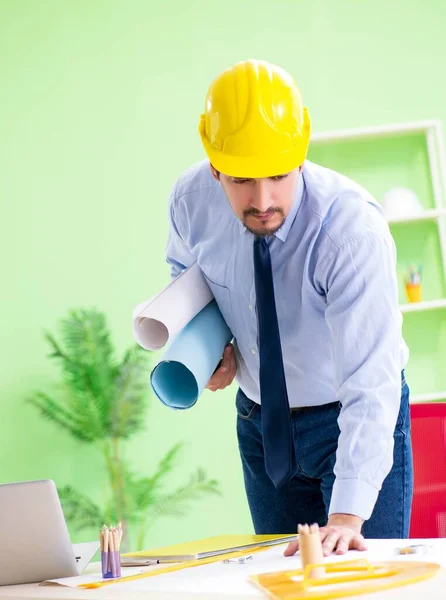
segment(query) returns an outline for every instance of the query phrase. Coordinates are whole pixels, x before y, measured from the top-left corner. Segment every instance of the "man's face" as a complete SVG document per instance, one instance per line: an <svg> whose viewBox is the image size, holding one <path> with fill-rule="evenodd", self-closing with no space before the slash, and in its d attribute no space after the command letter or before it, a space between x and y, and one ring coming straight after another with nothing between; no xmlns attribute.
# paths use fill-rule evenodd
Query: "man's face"
<svg viewBox="0 0 446 600"><path fill-rule="evenodd" d="M236 216L246 227L253 234L261 236L273 235L281 226L285 220L293 204L298 180L302 166L288 173L274 177L253 179L231 177L222 173L218 174L211 165L213 176L220 181L229 202Z"/></svg>

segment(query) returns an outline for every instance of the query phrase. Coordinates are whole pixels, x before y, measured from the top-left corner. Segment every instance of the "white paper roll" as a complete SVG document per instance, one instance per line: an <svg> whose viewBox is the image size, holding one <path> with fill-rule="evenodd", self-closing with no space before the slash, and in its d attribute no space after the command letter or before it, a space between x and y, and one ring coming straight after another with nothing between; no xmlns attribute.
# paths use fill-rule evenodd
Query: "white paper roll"
<svg viewBox="0 0 446 600"><path fill-rule="evenodd" d="M171 340L206 306L213 300L213 295L197 263L194 263L174 279L158 294L144 303L137 305L133 312L133 328L134 336L138 344L149 350L158 350L162 348Z"/></svg>

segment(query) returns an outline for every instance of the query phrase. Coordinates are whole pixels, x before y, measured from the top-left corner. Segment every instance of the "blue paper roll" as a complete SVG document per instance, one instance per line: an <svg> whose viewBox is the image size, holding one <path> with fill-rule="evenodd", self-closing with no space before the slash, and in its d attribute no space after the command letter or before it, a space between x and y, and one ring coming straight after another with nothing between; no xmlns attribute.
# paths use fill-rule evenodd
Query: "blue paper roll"
<svg viewBox="0 0 446 600"><path fill-rule="evenodd" d="M186 409L191 407L195 404L216 368L222 356L225 347L233 337L220 312L214 299L206 306L180 331L164 354L161 361L157 364L151 373L150 379L153 391L164 404L175 409Z"/></svg>

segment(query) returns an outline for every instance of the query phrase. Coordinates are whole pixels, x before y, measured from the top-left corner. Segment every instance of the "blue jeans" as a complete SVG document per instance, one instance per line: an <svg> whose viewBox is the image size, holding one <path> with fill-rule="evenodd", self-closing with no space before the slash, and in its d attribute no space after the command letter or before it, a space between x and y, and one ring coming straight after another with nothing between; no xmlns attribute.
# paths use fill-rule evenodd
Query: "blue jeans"
<svg viewBox="0 0 446 600"><path fill-rule="evenodd" d="M340 430L337 421L340 411L340 402L333 403L300 411L292 411L292 423L297 467L294 477L277 490L265 472L261 430L261 407L252 401L239 389L236 398L238 439L247 497L256 534L291 534L295 532L299 523L317 523L321 526L326 525L334 478L333 469ZM367 538L407 538L409 533L411 507L413 491L413 472L409 404L409 389L403 374L400 410L394 432L394 460L392 469L384 481L371 517L363 524L362 533Z"/></svg>

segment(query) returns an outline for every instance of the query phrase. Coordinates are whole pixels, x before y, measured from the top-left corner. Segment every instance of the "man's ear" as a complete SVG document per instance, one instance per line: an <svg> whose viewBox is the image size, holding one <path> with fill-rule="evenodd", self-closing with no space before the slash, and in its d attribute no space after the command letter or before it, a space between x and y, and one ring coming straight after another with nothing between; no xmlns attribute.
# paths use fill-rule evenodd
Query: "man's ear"
<svg viewBox="0 0 446 600"><path fill-rule="evenodd" d="M210 164L210 167L212 175L214 178L215 179L218 181L220 180L220 175L219 171L218 171L214 168L212 164Z"/></svg>

